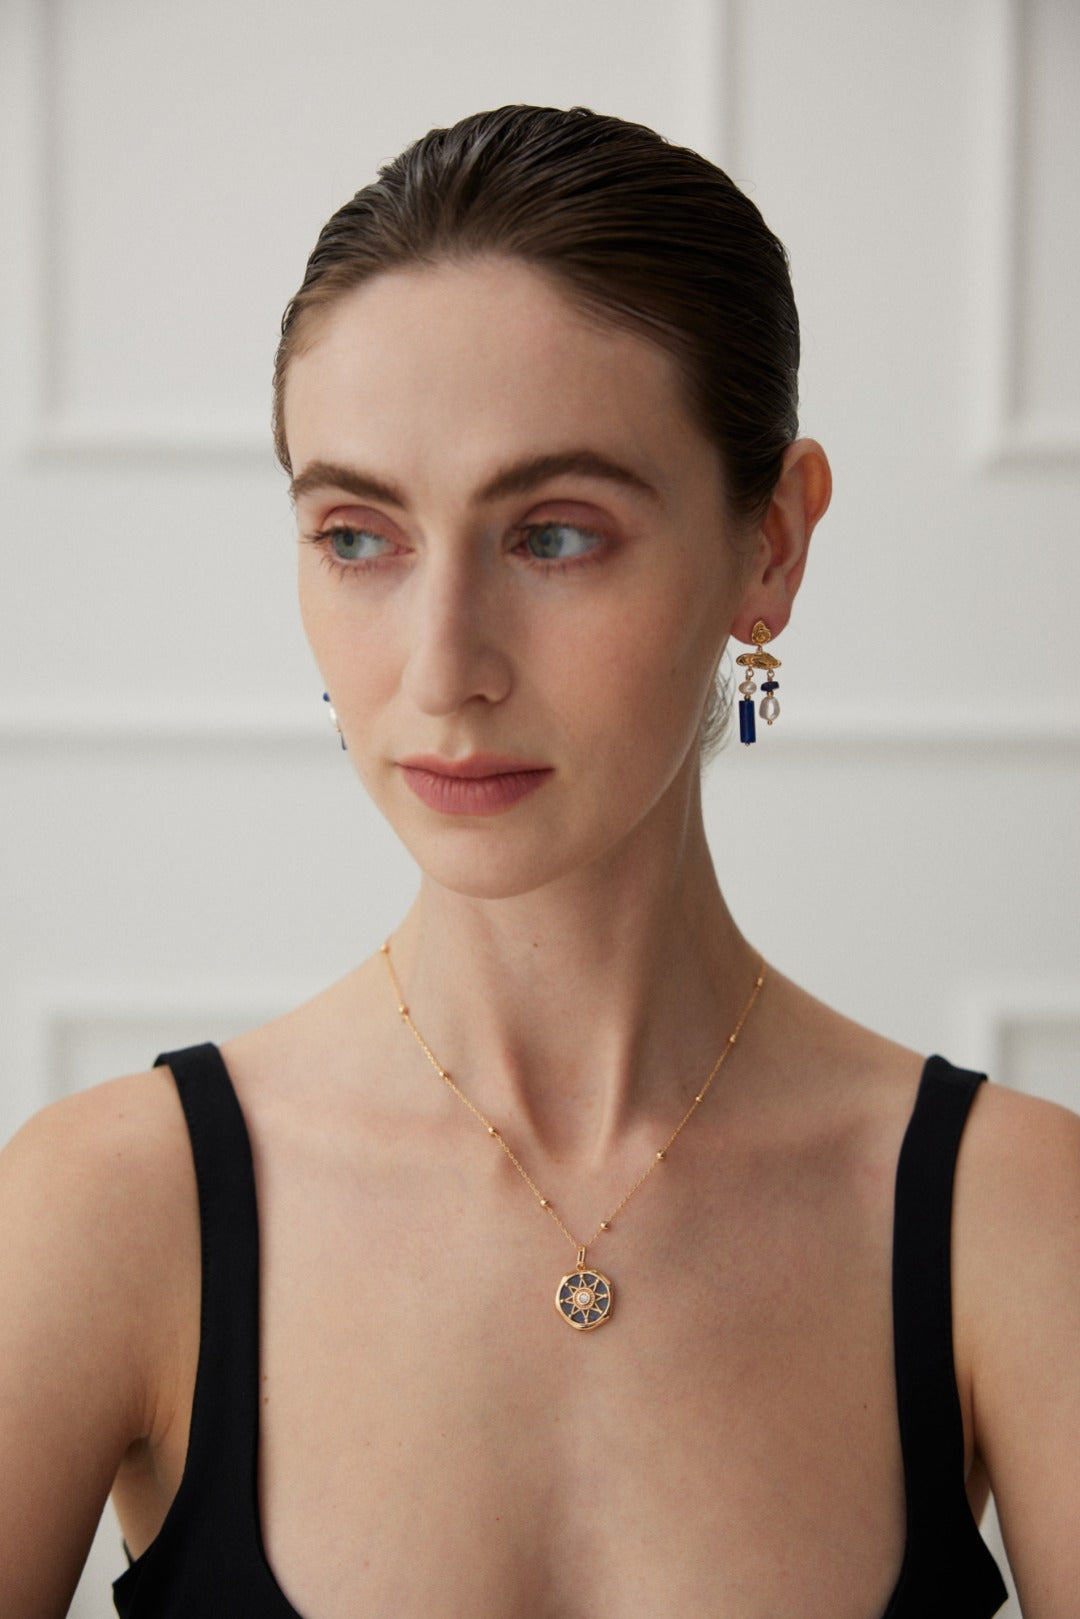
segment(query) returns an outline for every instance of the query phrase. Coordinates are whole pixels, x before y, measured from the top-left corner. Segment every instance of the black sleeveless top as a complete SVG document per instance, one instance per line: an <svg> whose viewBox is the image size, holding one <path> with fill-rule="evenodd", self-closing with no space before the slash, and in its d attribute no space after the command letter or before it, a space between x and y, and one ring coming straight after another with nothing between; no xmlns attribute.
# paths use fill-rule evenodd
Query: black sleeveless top
<svg viewBox="0 0 1080 1619"><path fill-rule="evenodd" d="M299 1619L268 1566L261 1535L257 1491L258 1395L258 1226L250 1142L239 1103L217 1047L207 1044L157 1058L173 1072L190 1134L197 1181L202 1240L202 1326L188 1451L181 1485L156 1540L113 1584L115 1604L121 1619ZM950 1274L950 1225L955 1158L971 1101L983 1076L958 1070L936 1055L928 1059L899 1157L896 1177L893 1252L893 1313L897 1399L905 1478L908 1539L899 1577L882 1619L989 1619L1006 1599L1005 1584L969 1510L964 1484L962 1420L953 1364Z"/></svg>

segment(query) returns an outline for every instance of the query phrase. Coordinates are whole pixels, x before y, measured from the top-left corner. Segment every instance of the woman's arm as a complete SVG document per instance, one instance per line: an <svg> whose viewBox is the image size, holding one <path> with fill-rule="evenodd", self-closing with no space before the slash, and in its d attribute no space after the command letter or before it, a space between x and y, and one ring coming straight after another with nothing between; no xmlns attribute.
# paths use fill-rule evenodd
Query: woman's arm
<svg viewBox="0 0 1080 1619"><path fill-rule="evenodd" d="M60 1619L66 1612L117 1470L127 1449L154 1429L168 1312L161 1274L170 1248L169 1211L182 1187L183 1171L169 1124L168 1080L157 1074L110 1083L52 1106L31 1120L0 1155L0 1613L7 1619Z"/></svg>
<svg viewBox="0 0 1080 1619"><path fill-rule="evenodd" d="M1080 1118L1052 1104L988 1086L975 1107L958 1166L955 1235L958 1364L968 1367L976 1448L988 1471L1024 1619L1075 1619L1080 1610Z"/></svg>

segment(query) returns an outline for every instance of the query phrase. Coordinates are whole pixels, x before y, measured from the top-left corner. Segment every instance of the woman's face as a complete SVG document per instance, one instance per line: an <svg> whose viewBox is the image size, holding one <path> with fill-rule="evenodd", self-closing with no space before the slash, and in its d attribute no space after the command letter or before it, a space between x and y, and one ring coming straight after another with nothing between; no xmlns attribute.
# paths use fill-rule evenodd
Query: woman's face
<svg viewBox="0 0 1080 1619"><path fill-rule="evenodd" d="M697 784L697 734L719 656L742 592L742 567L730 542L718 455L689 417L672 360L646 339L588 321L542 274L512 259L491 259L383 274L317 315L312 344L290 363L284 408L300 536L300 593L304 624L356 768L372 796L426 873L451 889L487 898L526 892L619 859L640 860L651 839L679 839Z"/></svg>

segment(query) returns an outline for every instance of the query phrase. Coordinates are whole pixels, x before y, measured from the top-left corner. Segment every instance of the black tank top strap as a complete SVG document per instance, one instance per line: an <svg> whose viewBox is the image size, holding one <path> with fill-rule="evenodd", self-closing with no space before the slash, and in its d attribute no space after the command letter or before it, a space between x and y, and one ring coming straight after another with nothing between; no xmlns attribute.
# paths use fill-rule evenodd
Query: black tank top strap
<svg viewBox="0 0 1080 1619"><path fill-rule="evenodd" d="M984 1075L958 1069L937 1055L926 1062L916 1101L903 1141L896 1174L893 1249L893 1320L898 1414L905 1475L908 1547L901 1578L885 1618L916 1611L912 1601L924 1603L919 1613L982 1616L994 1613L1008 1593L971 1512L964 1482L964 1434L954 1363L951 1272L951 1222L955 1165L967 1115Z"/></svg>
<svg viewBox="0 0 1080 1619"><path fill-rule="evenodd" d="M114 1601L121 1616L153 1613L156 1619L197 1619L226 1608L239 1619L296 1619L265 1564L258 1513L259 1267L256 1193L251 1148L246 1124L226 1067L215 1044L205 1044L159 1056L154 1066L168 1065L173 1075L189 1131L196 1179L201 1232L202 1266L200 1345L186 1463L179 1489L156 1541L114 1583Z"/></svg>
<svg viewBox="0 0 1080 1619"><path fill-rule="evenodd" d="M154 1066L168 1066L173 1074L191 1138L198 1194L202 1243L202 1305L199 1359L186 1470L198 1474L202 1491L219 1479L222 1503L229 1498L231 1516L237 1500L250 1500L254 1508L258 1437L258 1229L254 1174L249 1135L233 1086L216 1045L206 1044L158 1056ZM223 1480L223 1457L243 1472L246 1489L236 1490L239 1477Z"/></svg>

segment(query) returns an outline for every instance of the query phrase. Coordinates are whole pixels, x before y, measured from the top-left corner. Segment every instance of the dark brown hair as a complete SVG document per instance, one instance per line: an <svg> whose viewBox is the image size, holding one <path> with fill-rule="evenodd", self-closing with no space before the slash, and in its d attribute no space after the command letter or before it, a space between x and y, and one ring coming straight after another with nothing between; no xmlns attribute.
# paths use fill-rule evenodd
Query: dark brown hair
<svg viewBox="0 0 1080 1619"><path fill-rule="evenodd" d="M607 322L641 332L673 355L683 376L693 414L721 454L732 512L752 520L762 513L777 479L784 450L796 436L799 331L785 251L752 203L720 169L693 151L670 144L650 129L580 109L510 106L468 117L448 129L433 129L388 164L326 223L308 262L303 282L284 313L274 375L274 439L279 461L289 470L282 409L285 374L316 313L348 290L387 270L491 253L514 257L551 273L575 302Z"/></svg>
<svg viewBox="0 0 1080 1619"><path fill-rule="evenodd" d="M450 128L432 130L379 170L379 178L359 191L323 227L299 289L284 311L274 373L274 443L279 462L291 472L282 416L288 362L311 339L316 316L343 294L383 272L488 254L511 256L548 273L576 305L602 321L643 334L669 353L679 367L691 413L720 454L731 515L744 524L761 518L778 478L784 451L796 436L799 329L785 251L754 205L719 168L689 149L670 144L651 129L583 109L508 106L465 118ZM715 705L707 727L712 739L723 721Z"/></svg>

